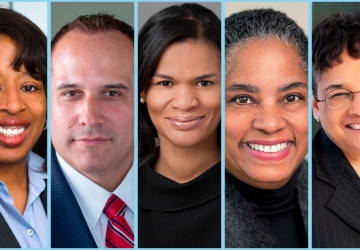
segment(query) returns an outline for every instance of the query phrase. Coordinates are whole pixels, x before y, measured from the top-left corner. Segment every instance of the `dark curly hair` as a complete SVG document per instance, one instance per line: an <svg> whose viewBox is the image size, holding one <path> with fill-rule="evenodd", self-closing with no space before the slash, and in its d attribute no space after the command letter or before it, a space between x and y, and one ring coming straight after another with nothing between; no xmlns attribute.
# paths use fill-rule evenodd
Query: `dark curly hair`
<svg viewBox="0 0 360 250"><path fill-rule="evenodd" d="M270 9L256 9L252 10L248 10L236 13L225 19L225 43L226 65L228 66L229 62L229 58L235 48L244 46L253 39L275 37L295 47L298 51L301 58L303 68L307 73L308 55L308 40L302 29L291 19L281 12Z"/></svg>
<svg viewBox="0 0 360 250"><path fill-rule="evenodd" d="M317 82L323 73L328 69L332 68L335 63L342 63L341 55L345 49L347 49L351 57L359 59L360 57L360 12L353 14L336 13L327 18L315 27L312 34L313 38L313 53L312 57L313 67L313 91L315 98L317 95Z"/></svg>
<svg viewBox="0 0 360 250"><path fill-rule="evenodd" d="M201 5L194 3L184 3L186 4L170 6L153 15L145 24L139 32L138 47L139 89L139 96L142 91L147 91L151 80L163 53L167 47L175 43L192 39L197 40L201 39L221 50L221 23L218 17L209 9ZM152 160L155 155L155 143L154 139L157 135L157 131L152 122L149 115L146 104L139 106L139 126L138 130L139 142L139 166Z"/></svg>

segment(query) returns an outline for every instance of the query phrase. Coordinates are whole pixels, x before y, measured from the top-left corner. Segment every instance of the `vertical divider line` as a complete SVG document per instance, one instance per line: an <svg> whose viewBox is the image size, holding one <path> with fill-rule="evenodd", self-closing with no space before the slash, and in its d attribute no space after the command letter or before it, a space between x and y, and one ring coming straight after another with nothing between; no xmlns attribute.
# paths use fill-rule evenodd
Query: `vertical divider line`
<svg viewBox="0 0 360 250"><path fill-rule="evenodd" d="M308 46L308 94L308 248L312 248L312 121L312 104L311 106L312 100L312 2L308 1Z"/></svg>
<svg viewBox="0 0 360 250"><path fill-rule="evenodd" d="M221 170L222 168L221 175L221 248L225 248L225 121L225 64L225 2L222 0L221 3L221 84L221 141Z"/></svg>
<svg viewBox="0 0 360 250"><path fill-rule="evenodd" d="M47 0L47 21L48 19L47 28L47 121L46 119L47 125L47 248L51 248L51 118L51 78L51 22L51 2Z"/></svg>
<svg viewBox="0 0 360 250"><path fill-rule="evenodd" d="M138 36L138 1L134 1L134 59L134 165L134 205L134 248L138 248L138 93Z"/></svg>

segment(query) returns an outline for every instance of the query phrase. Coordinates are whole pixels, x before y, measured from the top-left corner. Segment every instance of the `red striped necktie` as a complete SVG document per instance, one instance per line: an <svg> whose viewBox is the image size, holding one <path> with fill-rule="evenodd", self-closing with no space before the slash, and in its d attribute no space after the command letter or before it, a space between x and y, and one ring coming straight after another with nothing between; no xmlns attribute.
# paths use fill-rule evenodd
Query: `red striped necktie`
<svg viewBox="0 0 360 250"><path fill-rule="evenodd" d="M106 234L106 248L134 248L134 235L130 227L125 219L125 212L127 207L125 203L118 197L114 193L108 200L103 210L108 218L108 224Z"/></svg>

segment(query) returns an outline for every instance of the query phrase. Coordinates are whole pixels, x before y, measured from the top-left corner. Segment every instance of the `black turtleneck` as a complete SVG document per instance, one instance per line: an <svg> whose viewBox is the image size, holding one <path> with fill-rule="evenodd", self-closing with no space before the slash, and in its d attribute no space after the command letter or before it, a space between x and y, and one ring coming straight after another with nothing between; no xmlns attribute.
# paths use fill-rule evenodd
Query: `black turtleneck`
<svg viewBox="0 0 360 250"><path fill-rule="evenodd" d="M296 247L307 247L307 242L306 235L298 202L297 185L297 181L298 171L296 171L289 181L285 185L278 189L269 190L259 189L244 183L239 180L236 181L237 186L243 196L251 202L256 204L255 208L257 216L267 221L270 231L275 237L279 247L293 248Z"/></svg>

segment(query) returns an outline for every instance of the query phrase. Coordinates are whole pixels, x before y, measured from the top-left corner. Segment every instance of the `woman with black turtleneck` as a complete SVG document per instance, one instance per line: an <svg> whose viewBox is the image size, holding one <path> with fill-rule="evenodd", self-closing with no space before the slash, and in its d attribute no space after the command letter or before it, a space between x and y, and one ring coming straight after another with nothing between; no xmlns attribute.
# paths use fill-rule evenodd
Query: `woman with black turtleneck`
<svg viewBox="0 0 360 250"><path fill-rule="evenodd" d="M307 85L307 38L295 22L282 13L271 9L259 9L240 12L227 18L225 26L226 34L226 154L226 247L307 247L307 165L303 160L307 151Z"/></svg>

